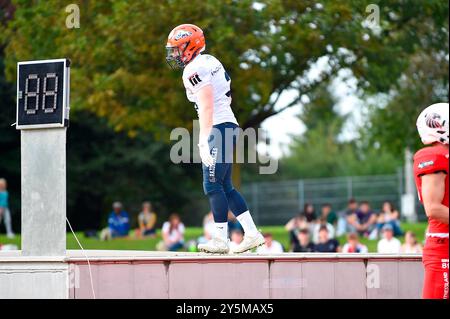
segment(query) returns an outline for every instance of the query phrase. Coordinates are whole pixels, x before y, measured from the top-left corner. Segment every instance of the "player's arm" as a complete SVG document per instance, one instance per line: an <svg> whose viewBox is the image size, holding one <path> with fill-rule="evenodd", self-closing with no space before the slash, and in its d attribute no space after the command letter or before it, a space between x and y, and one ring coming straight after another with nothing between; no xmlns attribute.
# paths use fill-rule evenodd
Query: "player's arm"
<svg viewBox="0 0 450 319"><path fill-rule="evenodd" d="M199 134L200 141L207 141L212 129L213 123L213 101L214 103L213 94L213 88L210 84L203 87L198 91L196 95L198 103L198 111L200 130L200 136Z"/></svg>
<svg viewBox="0 0 450 319"><path fill-rule="evenodd" d="M211 132L213 124L213 101L214 103L213 94L213 88L211 84L207 84L198 90L196 94L197 101L200 130L199 135L199 151L202 161L205 165L209 167L214 164L214 160L210 153L208 142L208 138Z"/></svg>
<svg viewBox="0 0 450 319"><path fill-rule="evenodd" d="M421 177L422 183L422 198L425 210L427 216L443 223L448 224L449 222L449 208L442 204L443 199L445 194L445 187L446 175L443 171L438 173L422 175Z"/></svg>

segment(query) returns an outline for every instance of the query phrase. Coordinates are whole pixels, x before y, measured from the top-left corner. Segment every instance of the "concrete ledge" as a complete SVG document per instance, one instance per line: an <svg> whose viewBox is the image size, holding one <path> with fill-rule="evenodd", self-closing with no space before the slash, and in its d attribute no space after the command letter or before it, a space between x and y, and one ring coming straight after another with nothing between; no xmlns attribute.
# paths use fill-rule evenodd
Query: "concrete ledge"
<svg viewBox="0 0 450 319"><path fill-rule="evenodd" d="M273 255L249 253L238 255L211 255L200 253L178 253L135 251L86 251L91 264L92 276L95 293L98 298L208 298L217 299L266 298L312 298L327 299L345 298L358 299L387 298L421 298L423 274L421 255L375 254L350 254L288 253ZM67 262L76 266L80 278L79 287L71 289L69 298L92 298L89 269L84 254L80 251L67 251Z"/></svg>
<svg viewBox="0 0 450 319"><path fill-rule="evenodd" d="M423 270L420 254L401 255L397 254L352 254L288 253L272 255L249 253L238 255L211 255L200 253L95 250L68 250L66 256L56 257L36 257L22 256L20 251L0 252L0 298L71 298L78 299L93 298L93 288L97 298L210 298L219 299L262 298L267 299L274 298L333 298L371 299L386 298L421 298ZM85 253L89 259L91 267L90 272Z"/></svg>
<svg viewBox="0 0 450 319"><path fill-rule="evenodd" d="M69 274L69 264L59 261L55 262L42 259L40 260L34 259L31 261L14 257L16 260L9 258L4 258L0 259L0 299L67 299L69 296L68 282Z"/></svg>
<svg viewBox="0 0 450 319"><path fill-rule="evenodd" d="M127 261L138 260L177 261L186 260L186 261L219 260L306 260L311 261L339 259L357 259L355 260L367 259L410 260L421 261L423 255L419 254L380 254L376 253L362 254L328 253L295 253L267 254L247 253L235 255L214 255L203 253L173 252L134 251L97 250L86 250L84 254L81 250L67 250L67 261L71 262L86 261L85 253L91 261Z"/></svg>

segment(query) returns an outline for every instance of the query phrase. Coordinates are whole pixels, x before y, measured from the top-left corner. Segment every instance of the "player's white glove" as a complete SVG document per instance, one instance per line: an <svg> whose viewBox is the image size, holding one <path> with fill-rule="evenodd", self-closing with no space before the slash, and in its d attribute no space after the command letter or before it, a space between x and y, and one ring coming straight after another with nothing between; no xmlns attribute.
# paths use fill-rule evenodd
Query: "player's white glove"
<svg viewBox="0 0 450 319"><path fill-rule="evenodd" d="M199 149L199 153L202 161L205 166L209 167L213 165L214 164L214 160L212 156L211 155L207 139L205 139L200 141L198 145Z"/></svg>

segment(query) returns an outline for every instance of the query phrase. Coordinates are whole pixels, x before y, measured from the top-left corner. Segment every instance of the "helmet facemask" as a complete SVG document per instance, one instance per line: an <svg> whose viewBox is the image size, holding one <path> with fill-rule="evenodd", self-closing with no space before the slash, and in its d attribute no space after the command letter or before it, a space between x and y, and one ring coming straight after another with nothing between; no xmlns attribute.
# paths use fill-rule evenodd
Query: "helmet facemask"
<svg viewBox="0 0 450 319"><path fill-rule="evenodd" d="M180 47L174 46L166 46L166 61L168 64L173 70L180 69L184 68L186 64L183 60L183 56L185 48L187 47L187 43L186 43L183 50L180 49Z"/></svg>

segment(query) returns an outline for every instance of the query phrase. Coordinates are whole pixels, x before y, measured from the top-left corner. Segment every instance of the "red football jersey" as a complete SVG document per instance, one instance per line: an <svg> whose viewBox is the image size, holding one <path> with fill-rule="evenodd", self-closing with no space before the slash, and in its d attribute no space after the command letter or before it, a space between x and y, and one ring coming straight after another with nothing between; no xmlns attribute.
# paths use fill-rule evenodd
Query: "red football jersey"
<svg viewBox="0 0 450 319"><path fill-rule="evenodd" d="M418 151L414 156L414 175L420 201L422 202L422 181L420 176L442 171L446 173L445 193L442 204L449 207L449 151L447 147L439 144L434 146L426 147ZM449 225L429 218L429 224L428 233L449 233Z"/></svg>

